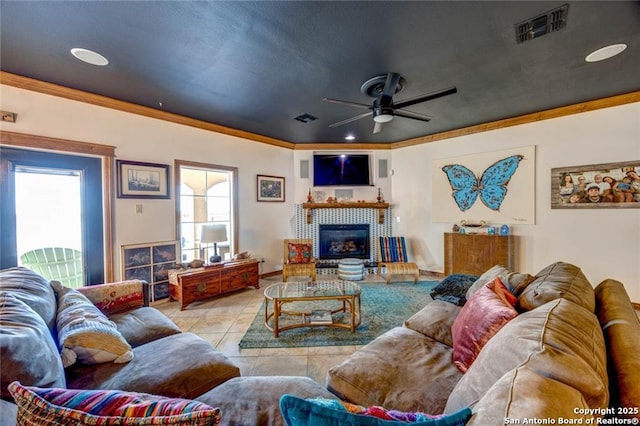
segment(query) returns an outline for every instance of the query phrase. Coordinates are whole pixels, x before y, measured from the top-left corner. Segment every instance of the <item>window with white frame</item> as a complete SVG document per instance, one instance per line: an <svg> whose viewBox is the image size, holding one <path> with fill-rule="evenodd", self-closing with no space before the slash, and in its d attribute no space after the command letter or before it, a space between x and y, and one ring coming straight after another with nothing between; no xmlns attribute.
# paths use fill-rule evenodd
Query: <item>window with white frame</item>
<svg viewBox="0 0 640 426"><path fill-rule="evenodd" d="M181 249L181 260L184 263L198 258L206 261L216 254L220 255L223 260L230 258L237 251L237 168L217 165L177 161L175 165L176 184L177 233ZM212 241L202 229L213 227L219 230L223 228L226 232L217 232L216 235L224 235ZM224 241L219 240L226 237Z"/></svg>

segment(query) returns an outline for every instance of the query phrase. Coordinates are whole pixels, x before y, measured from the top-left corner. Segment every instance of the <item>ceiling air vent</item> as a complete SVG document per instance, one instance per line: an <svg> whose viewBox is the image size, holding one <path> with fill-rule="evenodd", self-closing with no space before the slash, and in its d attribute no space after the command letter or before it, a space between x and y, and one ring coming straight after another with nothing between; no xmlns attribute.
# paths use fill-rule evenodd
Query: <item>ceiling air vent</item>
<svg viewBox="0 0 640 426"><path fill-rule="evenodd" d="M565 27L566 23L569 5L565 3L565 5L547 12L543 14L516 24L515 27L517 43L521 43L561 29Z"/></svg>
<svg viewBox="0 0 640 426"><path fill-rule="evenodd" d="M308 113L305 113L293 118L296 120L304 123L308 123L317 120L317 117L314 116Z"/></svg>

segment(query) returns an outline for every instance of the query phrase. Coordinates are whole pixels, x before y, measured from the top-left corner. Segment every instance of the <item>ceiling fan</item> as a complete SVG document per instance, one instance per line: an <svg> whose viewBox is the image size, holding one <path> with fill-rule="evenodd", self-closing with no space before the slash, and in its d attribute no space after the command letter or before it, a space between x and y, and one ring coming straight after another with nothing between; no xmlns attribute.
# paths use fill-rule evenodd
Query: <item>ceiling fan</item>
<svg viewBox="0 0 640 426"><path fill-rule="evenodd" d="M392 121L395 116L399 116L425 122L432 120L429 116L405 110L403 108L420 103L456 93L457 87L451 87L397 103L393 103L393 96L400 91L401 91L406 83L405 79L398 73L389 72L388 74L374 77L366 81L361 87L361 92L366 95L375 98L372 105L365 104L329 98L324 98L323 101L352 106L360 108L369 109L370 111L330 125L329 127L335 127L355 121L368 116L373 116L374 124L373 134L378 133L382 130L382 124Z"/></svg>

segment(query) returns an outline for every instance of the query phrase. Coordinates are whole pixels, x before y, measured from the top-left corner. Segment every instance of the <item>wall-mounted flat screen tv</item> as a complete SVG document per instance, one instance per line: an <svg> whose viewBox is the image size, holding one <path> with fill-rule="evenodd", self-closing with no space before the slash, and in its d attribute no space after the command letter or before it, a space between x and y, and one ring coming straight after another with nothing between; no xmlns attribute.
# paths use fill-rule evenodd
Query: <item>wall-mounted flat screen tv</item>
<svg viewBox="0 0 640 426"><path fill-rule="evenodd" d="M314 186L372 186L370 160L370 155L366 154L322 153L315 153L313 159L313 166Z"/></svg>

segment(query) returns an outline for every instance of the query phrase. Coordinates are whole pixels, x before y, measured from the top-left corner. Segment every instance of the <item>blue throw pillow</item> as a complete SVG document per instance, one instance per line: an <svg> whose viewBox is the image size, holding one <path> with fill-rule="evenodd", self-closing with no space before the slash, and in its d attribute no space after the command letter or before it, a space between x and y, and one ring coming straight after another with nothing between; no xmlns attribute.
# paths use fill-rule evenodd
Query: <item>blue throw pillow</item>
<svg viewBox="0 0 640 426"><path fill-rule="evenodd" d="M467 291L475 282L480 277L476 275L464 274L453 274L446 277L431 290L430 294L433 299L441 300L461 306L462 306L467 302L466 295Z"/></svg>
<svg viewBox="0 0 640 426"><path fill-rule="evenodd" d="M471 409L465 408L449 415L433 416L422 413L406 413L389 410L379 407L372 407L368 408L346 403L340 401L320 398L302 399L285 393L280 399L280 409L287 426L339 426L343 425L358 426L374 426L405 425L409 424L417 426L463 426L471 416Z"/></svg>

